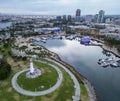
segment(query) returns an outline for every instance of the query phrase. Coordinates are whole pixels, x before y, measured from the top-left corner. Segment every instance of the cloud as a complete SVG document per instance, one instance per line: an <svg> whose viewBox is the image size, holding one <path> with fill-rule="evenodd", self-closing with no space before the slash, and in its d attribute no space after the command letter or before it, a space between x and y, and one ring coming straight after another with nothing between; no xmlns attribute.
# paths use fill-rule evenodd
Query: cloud
<svg viewBox="0 0 120 101"><path fill-rule="evenodd" d="M78 3L80 1L78 0L71 1L69 0L43 0L45 1L42 0L40 1L34 1L31 3L36 5L43 4L53 4L62 5L69 4Z"/></svg>
<svg viewBox="0 0 120 101"><path fill-rule="evenodd" d="M14 13L21 14L19 13L24 14L45 14L56 15L60 14L60 15L64 14L68 14L75 15L76 8L77 9L81 9L82 11L82 15L85 14L94 14L98 13L98 11L102 9L109 14L120 14L120 11L119 0L113 0L115 1L111 0L0 0L0 13L12 13L12 14Z"/></svg>
<svg viewBox="0 0 120 101"><path fill-rule="evenodd" d="M50 15L55 14L53 15L57 14L58 11L57 10L51 11L46 10L48 11L37 11L27 10L21 9L7 8L0 8L0 12L2 13L11 14L23 14L30 15L28 14L41 15ZM62 12L62 11L61 10L61 12Z"/></svg>

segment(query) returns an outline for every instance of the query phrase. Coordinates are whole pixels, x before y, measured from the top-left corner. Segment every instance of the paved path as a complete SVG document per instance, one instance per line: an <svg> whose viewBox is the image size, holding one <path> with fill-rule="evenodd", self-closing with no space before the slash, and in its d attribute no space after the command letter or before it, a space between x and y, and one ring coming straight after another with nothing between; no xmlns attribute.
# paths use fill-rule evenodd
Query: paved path
<svg viewBox="0 0 120 101"><path fill-rule="evenodd" d="M88 80L84 79L83 81L87 90L87 91L89 95L89 101L97 101L96 98L93 86L92 86Z"/></svg>
<svg viewBox="0 0 120 101"><path fill-rule="evenodd" d="M50 88L46 90L37 92L29 91L22 88L17 84L17 79L20 74L26 71L29 71L29 69L25 69L15 74L13 78L12 79L12 85L13 87L18 93L29 96L39 96L48 94L54 91L61 85L63 78L62 72L61 72L59 68L54 65L50 64L49 65L51 66L57 71L58 75L58 79L56 84ZM41 62L40 60L39 62Z"/></svg>
<svg viewBox="0 0 120 101"><path fill-rule="evenodd" d="M63 77L62 73L56 66L46 62L39 60L35 60L42 63L46 63L54 68L55 68L59 75L59 78L57 82L54 86L47 90L39 92L33 92L22 89L17 83L16 80L17 82L17 77L22 73L29 70L30 69L24 69L24 70L17 73L15 75L12 80L12 85L15 90L20 93L25 95L32 96L38 96L47 94L52 92L57 89L60 85L62 81ZM72 80L73 80L74 84L75 91L75 95L72 96L73 100L74 101L80 101L80 86L78 81L71 71L70 71L65 67L59 63L53 60L47 58L45 59L59 65L61 67L70 75Z"/></svg>
<svg viewBox="0 0 120 101"><path fill-rule="evenodd" d="M73 101L80 101L80 86L78 81L71 71L69 71L66 67L59 63L53 60L47 58L45 59L59 65L61 67L70 75L74 83L75 93L75 95L73 95Z"/></svg>

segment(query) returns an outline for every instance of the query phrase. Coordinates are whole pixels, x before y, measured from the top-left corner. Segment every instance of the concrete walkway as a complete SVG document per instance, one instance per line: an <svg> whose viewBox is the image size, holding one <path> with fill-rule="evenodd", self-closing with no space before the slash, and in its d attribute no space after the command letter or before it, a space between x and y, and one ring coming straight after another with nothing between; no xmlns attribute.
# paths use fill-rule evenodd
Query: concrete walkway
<svg viewBox="0 0 120 101"><path fill-rule="evenodd" d="M61 85L63 77L62 72L58 69L59 68L54 65L49 63L48 63L44 61L38 60L34 60L38 62L45 63L46 65L46 63L51 66L55 69L57 70L55 71L57 71L59 75L57 83L52 87L46 90L38 92L34 92L25 90L20 87L17 83L17 77L22 73L29 70L30 69L25 69L15 74L15 75L12 80L12 85L13 87L18 93L29 96L39 96L51 93L52 92L55 90ZM74 83L75 93L76 94L72 96L73 100L74 101L80 101L80 86L78 81L71 71L70 71L65 67L59 63L53 60L46 58L46 60L50 61L58 65L64 69L70 76Z"/></svg>
<svg viewBox="0 0 120 101"><path fill-rule="evenodd" d="M50 64L47 64L51 66L57 71L58 75L58 79L56 84L50 88L46 90L37 92L29 91L22 88L18 85L17 80L18 76L22 73L26 71L29 71L29 69L25 69L15 74L13 78L12 79L12 85L13 87L18 93L29 96L39 96L48 94L56 90L61 84L63 79L63 75L59 68L54 65ZM42 61L37 61L40 62Z"/></svg>
<svg viewBox="0 0 120 101"><path fill-rule="evenodd" d="M72 99L73 97L73 101L80 101L80 86L78 81L71 71L70 71L65 67L59 63L55 61L48 58L45 59L49 61L50 61L58 65L64 69L71 77L74 83L75 93L75 95L73 95Z"/></svg>
<svg viewBox="0 0 120 101"><path fill-rule="evenodd" d="M87 90L87 91L89 95L89 101L97 101L96 97L93 86L92 86L88 80L84 79L83 81Z"/></svg>

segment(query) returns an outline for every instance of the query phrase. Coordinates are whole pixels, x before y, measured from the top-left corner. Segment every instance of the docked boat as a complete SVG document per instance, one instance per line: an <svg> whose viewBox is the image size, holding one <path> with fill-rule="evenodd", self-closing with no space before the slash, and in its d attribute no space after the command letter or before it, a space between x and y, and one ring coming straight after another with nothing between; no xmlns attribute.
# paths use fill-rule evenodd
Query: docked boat
<svg viewBox="0 0 120 101"><path fill-rule="evenodd" d="M49 38L44 37L40 38L43 40L47 40Z"/></svg>
<svg viewBox="0 0 120 101"><path fill-rule="evenodd" d="M119 62L114 59L116 58L108 58L104 59L100 59L98 60L98 64L102 66L103 67L111 66L112 67L119 67Z"/></svg>
<svg viewBox="0 0 120 101"><path fill-rule="evenodd" d="M111 56L111 53L110 52L106 52L106 56Z"/></svg>
<svg viewBox="0 0 120 101"><path fill-rule="evenodd" d="M110 64L112 67L118 67L118 66L117 62L114 62Z"/></svg>
<svg viewBox="0 0 120 101"><path fill-rule="evenodd" d="M74 39L72 35L67 37L66 38L66 39L73 40Z"/></svg>
<svg viewBox="0 0 120 101"><path fill-rule="evenodd" d="M99 63L100 65L105 62L105 59L99 59L98 61L98 65Z"/></svg>
<svg viewBox="0 0 120 101"><path fill-rule="evenodd" d="M53 39L62 39L62 36L54 36Z"/></svg>
<svg viewBox="0 0 120 101"><path fill-rule="evenodd" d="M108 67L110 64L106 62L104 62L100 65L103 67Z"/></svg>
<svg viewBox="0 0 120 101"><path fill-rule="evenodd" d="M40 41L44 43L46 43L46 40L42 39Z"/></svg>

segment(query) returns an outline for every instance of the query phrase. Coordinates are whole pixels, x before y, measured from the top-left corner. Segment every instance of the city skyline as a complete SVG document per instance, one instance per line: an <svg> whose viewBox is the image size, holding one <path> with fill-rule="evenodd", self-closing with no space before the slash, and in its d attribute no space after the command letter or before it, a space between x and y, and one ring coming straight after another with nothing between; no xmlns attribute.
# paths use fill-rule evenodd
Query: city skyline
<svg viewBox="0 0 120 101"><path fill-rule="evenodd" d="M101 9L105 11L107 15L119 15L120 13L119 8L120 10L119 1L120 0L113 0L115 1L109 0L85 0L76 0L72 1L66 0L36 0L6 0L4 1L0 0L0 13L9 14L24 14L41 15L65 15L63 14L71 15L75 15L76 8L81 10L81 15L92 14L94 15L97 14L100 9L101 11Z"/></svg>

